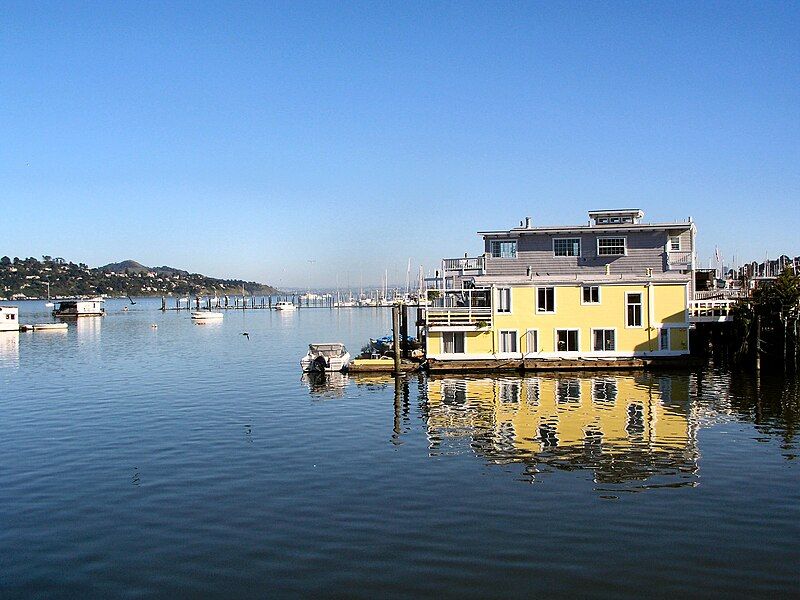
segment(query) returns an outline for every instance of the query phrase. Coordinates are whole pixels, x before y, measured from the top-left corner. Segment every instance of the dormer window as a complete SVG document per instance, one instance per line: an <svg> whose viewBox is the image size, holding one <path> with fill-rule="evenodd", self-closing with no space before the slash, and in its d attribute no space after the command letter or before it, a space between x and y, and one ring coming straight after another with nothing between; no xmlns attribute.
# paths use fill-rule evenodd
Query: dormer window
<svg viewBox="0 0 800 600"><path fill-rule="evenodd" d="M495 258L517 258L517 242L514 240L492 240L490 246L491 256Z"/></svg>
<svg viewBox="0 0 800 600"><path fill-rule="evenodd" d="M610 225L639 224L644 215L642 211L638 209L615 209L617 210L590 211L589 216L595 225Z"/></svg>

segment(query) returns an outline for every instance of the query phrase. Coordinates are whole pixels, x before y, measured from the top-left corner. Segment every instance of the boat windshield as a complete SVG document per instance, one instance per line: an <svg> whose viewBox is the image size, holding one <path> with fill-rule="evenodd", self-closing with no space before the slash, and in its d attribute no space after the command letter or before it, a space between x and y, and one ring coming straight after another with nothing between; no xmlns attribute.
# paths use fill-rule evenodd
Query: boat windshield
<svg viewBox="0 0 800 600"><path fill-rule="evenodd" d="M340 343L328 343L324 344L309 344L309 353L317 355L321 355L328 358L341 356L347 351L344 345Z"/></svg>

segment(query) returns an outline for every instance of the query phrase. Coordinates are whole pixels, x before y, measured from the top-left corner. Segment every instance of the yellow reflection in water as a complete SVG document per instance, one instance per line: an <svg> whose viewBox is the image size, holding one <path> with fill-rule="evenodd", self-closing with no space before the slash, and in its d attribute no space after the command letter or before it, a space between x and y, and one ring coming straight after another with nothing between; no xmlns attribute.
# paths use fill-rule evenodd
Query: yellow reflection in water
<svg viewBox="0 0 800 600"><path fill-rule="evenodd" d="M506 378L431 377L428 381L426 421L432 454L457 452L451 441L468 439L472 451L495 462L545 463L560 468L584 468L593 470L598 481L625 481L657 475L694 474L697 468L696 427L690 417L688 377L676 376L655 377L647 374L625 375L612 374L587 377L570 375Z"/></svg>

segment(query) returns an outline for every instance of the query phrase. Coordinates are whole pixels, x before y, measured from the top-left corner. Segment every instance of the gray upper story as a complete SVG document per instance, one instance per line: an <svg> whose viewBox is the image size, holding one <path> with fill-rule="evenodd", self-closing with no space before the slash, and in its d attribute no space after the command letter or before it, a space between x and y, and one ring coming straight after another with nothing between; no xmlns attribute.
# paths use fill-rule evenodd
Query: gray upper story
<svg viewBox="0 0 800 600"><path fill-rule="evenodd" d="M507 278L520 277L530 278L563 275L589 276L606 274L639 276L644 275L678 277L690 278L694 268L696 229L692 221L652 224L640 222L644 214L638 209L591 211L589 224L576 226L534 227L528 218L520 226L507 230L478 232L484 239L484 255L475 259L447 259L444 264L445 273L460 279L465 276L478 276L479 280L487 282L494 278Z"/></svg>

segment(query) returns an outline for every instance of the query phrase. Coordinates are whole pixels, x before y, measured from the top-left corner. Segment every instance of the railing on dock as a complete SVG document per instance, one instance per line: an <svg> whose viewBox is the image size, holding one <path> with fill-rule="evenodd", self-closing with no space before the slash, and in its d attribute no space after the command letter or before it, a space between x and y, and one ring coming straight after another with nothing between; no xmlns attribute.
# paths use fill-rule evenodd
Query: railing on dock
<svg viewBox="0 0 800 600"><path fill-rule="evenodd" d="M731 310L737 302L736 300L697 300L689 302L689 312L690 322L723 322L732 320Z"/></svg>

